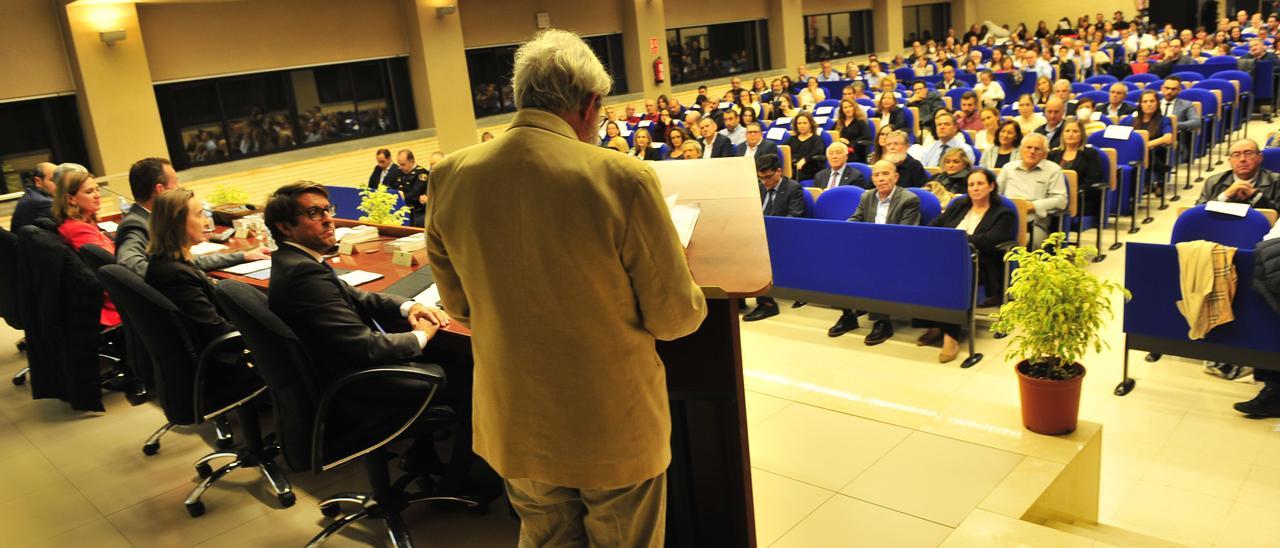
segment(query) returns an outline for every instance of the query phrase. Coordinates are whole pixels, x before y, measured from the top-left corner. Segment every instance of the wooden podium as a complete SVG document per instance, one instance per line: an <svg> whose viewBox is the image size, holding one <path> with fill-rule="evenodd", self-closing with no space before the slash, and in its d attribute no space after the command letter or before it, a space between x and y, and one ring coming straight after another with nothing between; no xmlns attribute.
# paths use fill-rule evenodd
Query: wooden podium
<svg viewBox="0 0 1280 548"><path fill-rule="evenodd" d="M679 192L678 203L700 205L701 213L687 251L691 273L708 298L708 315L697 332L675 341L658 343L658 351L666 367L672 418L672 460L668 473L667 546L756 546L756 542L744 394L738 310L738 299L765 294L771 286L771 270L754 162L751 158L732 158L650 163L658 173L665 197Z"/></svg>

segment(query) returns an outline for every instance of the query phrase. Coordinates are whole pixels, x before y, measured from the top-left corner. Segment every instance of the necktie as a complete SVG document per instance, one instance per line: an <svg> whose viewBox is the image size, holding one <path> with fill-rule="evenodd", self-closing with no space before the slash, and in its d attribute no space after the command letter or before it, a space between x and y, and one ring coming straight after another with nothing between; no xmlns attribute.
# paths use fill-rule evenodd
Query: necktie
<svg viewBox="0 0 1280 548"><path fill-rule="evenodd" d="M945 143L941 145L936 165L941 166L942 160L950 146Z"/></svg>
<svg viewBox="0 0 1280 548"><path fill-rule="evenodd" d="M772 206L774 198L775 193L775 189L768 189L766 197L762 210L766 215L770 210Z"/></svg>
<svg viewBox="0 0 1280 548"><path fill-rule="evenodd" d="M832 171L831 178L827 187L828 190L839 186L841 171Z"/></svg>

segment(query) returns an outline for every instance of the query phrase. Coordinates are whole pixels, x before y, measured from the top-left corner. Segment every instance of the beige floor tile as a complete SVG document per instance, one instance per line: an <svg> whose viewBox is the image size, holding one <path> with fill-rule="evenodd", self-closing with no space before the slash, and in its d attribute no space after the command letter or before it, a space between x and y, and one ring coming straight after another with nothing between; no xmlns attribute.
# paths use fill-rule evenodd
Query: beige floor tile
<svg viewBox="0 0 1280 548"><path fill-rule="evenodd" d="M1034 547L1073 548L1091 548L1096 544L1093 540L1073 535L1038 525L983 510L977 510L965 519L945 540L940 546L944 548Z"/></svg>
<svg viewBox="0 0 1280 548"><path fill-rule="evenodd" d="M831 490L837 490L887 453L911 432L907 429L800 404L787 407L750 431L751 461L754 466L790 478Z"/></svg>
<svg viewBox="0 0 1280 548"><path fill-rule="evenodd" d="M843 413L909 428L917 429L939 417L941 409L945 408L953 399L950 393L900 383L879 385L869 385L861 380L838 377L831 380L820 393L819 406Z"/></svg>
<svg viewBox="0 0 1280 548"><path fill-rule="evenodd" d="M223 479L205 493L202 500L208 512L199 518L189 518L183 503L191 488L186 484L109 515L108 520L135 546L193 546L269 512L305 512L297 505L287 509L276 509L274 497L258 499L245 488Z"/></svg>
<svg viewBox="0 0 1280 548"><path fill-rule="evenodd" d="M1151 464L1164 448L1162 444L1134 441L1113 432L1110 423L1104 423L1104 435L1102 447L1102 474L1115 474L1134 477L1141 477L1149 468Z"/></svg>
<svg viewBox="0 0 1280 548"><path fill-rule="evenodd" d="M0 540L0 544L17 547L33 545L103 518L86 499L68 483L64 481L0 504L0 516L4 516L5 525Z"/></svg>
<svg viewBox="0 0 1280 548"><path fill-rule="evenodd" d="M744 394L748 427L754 427L775 414L792 403L791 401L760 393L748 390Z"/></svg>
<svg viewBox="0 0 1280 548"><path fill-rule="evenodd" d="M830 491L768 472L758 468L752 468L752 482L756 532L758 546L769 546L835 494Z"/></svg>
<svg viewBox="0 0 1280 548"><path fill-rule="evenodd" d="M1138 483L1140 477L1117 474L1109 474L1104 472L1100 479L1099 506L1099 516L1098 521L1105 523L1113 522L1116 514Z"/></svg>
<svg viewBox="0 0 1280 548"><path fill-rule="evenodd" d="M1224 499L1233 500L1237 497L1244 482L1250 471L1249 459L1245 458L1221 455L1214 455L1184 448L1166 447L1154 460L1150 467L1142 477L1142 480L1187 490Z"/></svg>
<svg viewBox="0 0 1280 548"><path fill-rule="evenodd" d="M131 548L132 546L105 518L101 518L88 524L80 526L40 542L35 543L34 546L47 546L51 548L74 547L115 548Z"/></svg>
<svg viewBox="0 0 1280 548"><path fill-rule="evenodd" d="M1083 445L1098 431L1099 425L1087 422L1080 422L1077 430L1071 434L1060 436L1047 436L1034 433L1026 429L1022 421L1020 409L986 401L956 398L943 412L939 418L921 427L921 431L1014 453L1037 457L1064 464L1074 459Z"/></svg>
<svg viewBox="0 0 1280 548"><path fill-rule="evenodd" d="M1280 462L1275 462L1275 466L1269 466L1261 464L1256 464L1251 467L1247 476L1237 497L1236 501L1265 508L1280 512Z"/></svg>
<svg viewBox="0 0 1280 548"><path fill-rule="evenodd" d="M5 458L0 458L0 495L0 504L15 501L30 493L54 487L73 488L63 475L38 451L31 450L15 454Z"/></svg>
<svg viewBox="0 0 1280 548"><path fill-rule="evenodd" d="M1274 509L1237 502L1230 509L1215 540L1215 546L1226 548L1274 548L1280 541L1280 523L1275 519L1276 513Z"/></svg>
<svg viewBox="0 0 1280 548"><path fill-rule="evenodd" d="M979 508L990 511L1015 519L1020 519L1052 485L1066 468L1066 465L1033 457L1025 457L992 490L979 504Z"/></svg>
<svg viewBox="0 0 1280 548"><path fill-rule="evenodd" d="M1189 412L1171 435L1167 445L1181 449L1199 450L1211 454L1226 457L1258 454L1268 433L1273 426L1263 421L1252 421L1237 416L1234 421L1220 416Z"/></svg>
<svg viewBox="0 0 1280 548"><path fill-rule="evenodd" d="M1186 415L1186 411L1163 405L1155 405L1139 400L1130 400L1134 393L1122 398L1110 396L1111 400L1093 409L1082 409L1081 418L1105 425L1106 440L1149 444L1157 446L1163 446Z"/></svg>
<svg viewBox="0 0 1280 548"><path fill-rule="evenodd" d="M29 442L19 429L6 418L0 416L0 459L8 458L22 453L34 451L36 447Z"/></svg>
<svg viewBox="0 0 1280 548"><path fill-rule="evenodd" d="M1257 456L1256 462L1265 464L1270 463L1280 463L1280 422L1274 426L1272 431L1265 437Z"/></svg>
<svg viewBox="0 0 1280 548"><path fill-rule="evenodd" d="M1232 501L1141 480L1114 516L1113 523L1118 526L1148 535L1191 546L1211 546L1231 507Z"/></svg>
<svg viewBox="0 0 1280 548"><path fill-rule="evenodd" d="M842 493L859 499L948 526L955 527L1023 460L1023 456L929 434L917 432L912 434L883 458L842 489Z"/></svg>
<svg viewBox="0 0 1280 548"><path fill-rule="evenodd" d="M948 527L837 494L773 545L774 548L793 548L847 547L851 546L896 548L933 547L942 542L951 531Z"/></svg>

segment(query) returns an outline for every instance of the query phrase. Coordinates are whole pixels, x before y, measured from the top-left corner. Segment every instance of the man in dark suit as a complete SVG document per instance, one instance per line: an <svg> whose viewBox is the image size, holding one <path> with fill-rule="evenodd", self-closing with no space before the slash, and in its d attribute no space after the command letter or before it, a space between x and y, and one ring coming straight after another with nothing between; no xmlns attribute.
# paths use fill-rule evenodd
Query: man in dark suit
<svg viewBox="0 0 1280 548"><path fill-rule="evenodd" d="M968 86L955 77L956 73L955 68L949 65L944 65L941 67L942 75L942 80L937 85L938 91L943 92L962 87Z"/></svg>
<svg viewBox="0 0 1280 548"><path fill-rule="evenodd" d="M178 176L167 159L159 158L145 158L134 163L129 170L129 185L135 201L119 223L114 240L117 263L132 271L140 277L145 278L149 264L150 222L155 197L164 192L178 188L179 184ZM268 248L261 247L247 252L213 253L195 256L194 261L196 267L206 271L221 269L247 261L268 259Z"/></svg>
<svg viewBox="0 0 1280 548"><path fill-rule="evenodd" d="M729 138L718 133L718 126L714 120L709 117L703 117L699 123L699 128L703 150L702 158L711 158L734 157L734 148Z"/></svg>
<svg viewBox="0 0 1280 548"><path fill-rule="evenodd" d="M398 168L392 161L391 153L389 149L379 149L376 153L376 165L370 176L367 185L369 189L376 190L380 186L386 184L388 180L392 181L396 181L399 175Z"/></svg>
<svg viewBox="0 0 1280 548"><path fill-rule="evenodd" d="M866 189L870 189L871 185L864 177L860 170L847 165L848 146L841 142L837 141L829 145L826 151L828 167L818 172L813 181L814 186L828 190L840 186L856 186Z"/></svg>
<svg viewBox="0 0 1280 548"><path fill-rule="evenodd" d="M1179 97L1183 87L1181 78L1174 76L1169 76L1161 86L1160 113L1165 116L1173 116L1177 122L1177 130L1179 142L1179 155L1183 157L1191 153L1191 138L1192 132L1202 127L1202 120L1194 104L1190 101Z"/></svg>
<svg viewBox="0 0 1280 548"><path fill-rule="evenodd" d="M1053 96L1047 101L1043 109L1046 123L1037 128L1034 132L1045 136L1049 143L1048 150L1060 147L1061 142L1061 137L1066 105L1064 101L1056 96Z"/></svg>
<svg viewBox="0 0 1280 548"><path fill-rule="evenodd" d="M265 221L279 247L272 256L271 289L268 295L269 308L293 329L314 359L318 378L330 382L353 370L374 365L405 362L420 355L428 340L451 320L440 310L409 301L399 296L367 292L351 286L339 278L323 254L336 245L332 207L324 186L301 180L281 187L272 194L266 206ZM411 329L403 332L385 332L396 327Z"/></svg>
<svg viewBox="0 0 1280 548"><path fill-rule="evenodd" d="M20 227L29 225L41 218L47 219L52 223L51 209L52 197L56 191L56 186L53 180L54 164L46 162L40 162L32 169L30 175L33 183L26 190L16 205L9 230L16 233Z"/></svg>
<svg viewBox="0 0 1280 548"><path fill-rule="evenodd" d="M803 217L805 205L802 193L807 192L797 182L782 175L782 164L779 155L765 154L755 158L763 214L767 216ZM770 297L762 296L757 298L757 307L743 317L744 321L756 321L779 315L779 309L775 300Z"/></svg>
<svg viewBox="0 0 1280 548"><path fill-rule="evenodd" d="M428 193L429 171L424 167L416 163L412 150L405 149L398 152L397 156L398 176L391 188L400 192L406 206L410 207L410 225L417 227L425 226L425 201L420 199Z"/></svg>
<svg viewBox="0 0 1280 548"><path fill-rule="evenodd" d="M764 134L759 123L751 122L746 127L746 141L739 145L735 152L735 156L748 156L754 158L758 158L764 155L771 154L781 157L781 154L776 144L770 141L764 139Z"/></svg>
<svg viewBox="0 0 1280 548"><path fill-rule="evenodd" d="M886 152L883 158L888 160L894 164L897 177L897 185L906 188L916 188L923 187L928 181L930 177L921 162L908 154L908 134L903 130L894 130L891 135L886 138Z"/></svg>
<svg viewBox="0 0 1280 548"><path fill-rule="evenodd" d="M1211 200L1243 203L1247 203L1256 208L1273 209L1280 205L1280 176L1261 167L1262 157L1255 141L1248 139L1240 139L1231 146L1229 156L1231 170L1208 178L1203 187L1203 191L1196 204L1202 204Z"/></svg>
<svg viewBox="0 0 1280 548"><path fill-rule="evenodd" d="M1128 91L1127 85L1121 82L1113 83L1109 90L1109 103L1100 109L1103 115L1112 118L1113 123L1117 122L1121 119L1135 112L1136 108L1126 102Z"/></svg>
<svg viewBox="0 0 1280 548"><path fill-rule="evenodd" d="M863 195L855 212L848 220L852 222L871 222L879 224L920 225L920 202L918 197L911 192L897 186L899 177L895 165L886 160L881 160L872 165L872 179L875 190L869 190ZM872 314L868 317L874 321L873 328L864 341L867 346L878 345L893 336L893 328L888 316L880 314ZM836 323L828 331L828 336L837 337L858 327L857 315L854 311L845 309Z"/></svg>

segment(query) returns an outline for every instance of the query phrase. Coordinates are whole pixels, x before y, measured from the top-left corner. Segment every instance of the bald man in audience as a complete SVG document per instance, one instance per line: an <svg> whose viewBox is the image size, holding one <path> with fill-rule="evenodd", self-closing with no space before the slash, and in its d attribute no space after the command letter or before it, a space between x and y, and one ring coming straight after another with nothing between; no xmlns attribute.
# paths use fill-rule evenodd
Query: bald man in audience
<svg viewBox="0 0 1280 548"><path fill-rule="evenodd" d="M1047 149L1059 148L1061 141L1061 136L1065 114L1066 103L1059 97L1055 93L1046 103L1043 109L1046 123L1037 128L1034 133L1045 136L1048 144Z"/></svg>
<svg viewBox="0 0 1280 548"><path fill-rule="evenodd" d="M56 186L53 180L53 173L56 166L48 162L40 162L29 172L32 184L27 188L15 207L10 227L11 232L17 232L20 228L34 223L39 219L44 219L53 224L51 212L52 198L56 190Z"/></svg>
<svg viewBox="0 0 1280 548"><path fill-rule="evenodd" d="M1020 159L1012 161L1005 165L997 179L1000 194L1011 199L1019 198L1030 202L1029 218L1032 223L1036 242L1042 242L1049 232L1051 217L1059 213L1068 206L1067 186L1060 165L1046 159L1049 148L1047 138L1038 132L1024 136L1020 149Z"/></svg>
<svg viewBox="0 0 1280 548"><path fill-rule="evenodd" d="M1256 208L1275 209L1280 205L1280 182L1276 174L1262 167L1262 156L1255 141L1248 139L1241 139L1231 146L1229 156L1231 170L1207 178L1197 204L1202 204L1212 200L1239 203L1246 203Z"/></svg>

